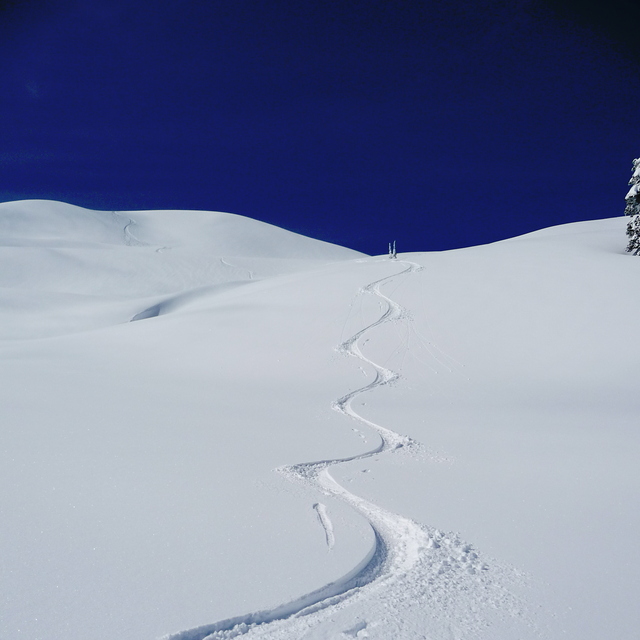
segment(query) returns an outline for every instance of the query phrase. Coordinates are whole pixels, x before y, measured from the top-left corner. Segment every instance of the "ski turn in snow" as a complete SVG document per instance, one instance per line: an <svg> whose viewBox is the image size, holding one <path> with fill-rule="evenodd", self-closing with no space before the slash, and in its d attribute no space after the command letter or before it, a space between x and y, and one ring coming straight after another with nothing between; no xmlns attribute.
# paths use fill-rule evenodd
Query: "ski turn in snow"
<svg viewBox="0 0 640 640"><path fill-rule="evenodd" d="M446 533L391 512L348 491L331 477L330 468L344 463L366 459L378 454L418 456L422 448L418 443L359 415L351 406L355 398L398 380L399 374L365 357L360 348L360 339L384 323L411 321L404 308L383 293L381 288L395 278L420 271L422 267L414 262L400 261L407 265L403 270L367 284L358 295L374 295L381 301L383 311L378 319L361 329L336 348L341 353L355 358L376 372L371 382L337 399L331 408L379 434L380 444L370 451L351 457L296 464L276 470L292 481L305 485L311 491L342 500L367 519L374 533L375 545L364 561L341 579L274 609L261 611L165 636L164 640L221 640L241 636L279 640L335 638L447 638L490 637L493 626L516 628L528 637L538 637L534 626L521 600L512 592L524 586L524 577L516 570L484 558L469 544L453 533ZM326 506L319 502L313 505L325 533L327 546L331 549L335 541L333 528Z"/></svg>

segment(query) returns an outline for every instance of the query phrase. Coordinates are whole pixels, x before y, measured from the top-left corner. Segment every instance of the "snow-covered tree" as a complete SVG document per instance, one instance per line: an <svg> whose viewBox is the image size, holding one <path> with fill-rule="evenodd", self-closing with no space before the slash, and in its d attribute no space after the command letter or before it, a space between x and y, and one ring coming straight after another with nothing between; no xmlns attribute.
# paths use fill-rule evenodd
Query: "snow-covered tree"
<svg viewBox="0 0 640 640"><path fill-rule="evenodd" d="M635 255L640 255L640 158L633 159L632 172L632 176L629 182L631 187L625 198L626 202L625 214L632 217L628 222L626 234L629 238L629 242L626 250Z"/></svg>

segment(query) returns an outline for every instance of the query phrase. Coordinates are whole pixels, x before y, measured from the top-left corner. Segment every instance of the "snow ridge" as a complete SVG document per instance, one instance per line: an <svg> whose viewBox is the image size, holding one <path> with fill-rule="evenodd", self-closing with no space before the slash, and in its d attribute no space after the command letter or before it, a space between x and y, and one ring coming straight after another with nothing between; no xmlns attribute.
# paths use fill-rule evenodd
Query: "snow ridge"
<svg viewBox="0 0 640 640"><path fill-rule="evenodd" d="M397 380L400 375L367 358L360 349L359 340L368 332L385 323L410 319L405 309L382 293L381 286L395 278L422 270L419 264L398 260L406 265L406 269L368 284L360 290L360 295L376 295L383 303L383 313L377 320L360 330L337 347L339 352L356 358L374 369L375 377L370 383L343 396L333 403L332 408L378 433L382 442L373 449L357 456L297 464L278 469L285 477L347 503L368 520L374 533L375 543L367 558L341 579L272 610L265 610L166 636L163 640L221 640L241 636L279 640L317 639L330 637L405 638L455 638L474 637L494 624L524 623L532 629L533 625L520 602L506 585L522 587L523 577L514 570L483 560L475 549L456 534L443 532L388 511L348 491L331 476L329 468L347 462L366 459L382 453L417 452L422 448L415 441L360 416L352 407L352 401L359 395ZM328 547L333 547L334 533L325 505L317 502L314 506L325 532Z"/></svg>

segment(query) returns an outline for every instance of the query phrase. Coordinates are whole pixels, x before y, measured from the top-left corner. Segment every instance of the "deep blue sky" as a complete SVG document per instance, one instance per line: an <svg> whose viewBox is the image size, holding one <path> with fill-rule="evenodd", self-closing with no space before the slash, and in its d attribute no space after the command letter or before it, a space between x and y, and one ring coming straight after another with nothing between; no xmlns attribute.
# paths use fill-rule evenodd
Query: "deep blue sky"
<svg viewBox="0 0 640 640"><path fill-rule="evenodd" d="M370 253L384 252L388 241L396 238L400 251L445 249L484 243L564 222L622 215L632 159L640 153L640 11L628 0L601 2L562 0L305 1L253 0L0 0L0 201L46 197L98 209L180 208L231 211Z"/></svg>

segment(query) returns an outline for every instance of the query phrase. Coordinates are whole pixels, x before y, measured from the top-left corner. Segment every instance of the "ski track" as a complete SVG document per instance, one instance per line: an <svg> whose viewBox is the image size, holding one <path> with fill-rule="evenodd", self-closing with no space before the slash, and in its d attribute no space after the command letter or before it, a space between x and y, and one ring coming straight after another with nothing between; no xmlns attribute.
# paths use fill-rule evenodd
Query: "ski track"
<svg viewBox="0 0 640 640"><path fill-rule="evenodd" d="M328 548L331 550L335 544L335 536L332 522L327 512L326 506L322 503L315 503L313 506L317 513L319 521L325 532L326 543Z"/></svg>
<svg viewBox="0 0 640 640"><path fill-rule="evenodd" d="M249 269L241 267L237 267L228 262L224 257L220 257L220 263L227 267L228 267L236 271L240 270L248 272L249 280L254 280L254 272Z"/></svg>
<svg viewBox="0 0 640 640"><path fill-rule="evenodd" d="M147 246L147 244L141 241L133 235L130 228L135 225L135 221L133 219L123 216L121 213L113 211L112 214L121 222L126 219L123 229L123 235L126 246Z"/></svg>
<svg viewBox="0 0 640 640"><path fill-rule="evenodd" d="M274 609L261 611L165 636L161 640L224 640L241 636L274 640L357 638L431 640L491 637L491 628L496 624L513 628L513 634L504 637L521 637L522 625L529 628L528 638L540 636L522 601L511 592L525 586L525 577L516 570L482 558L478 552L454 533L446 533L391 512L348 491L331 476L331 467L381 454L416 454L422 450L417 442L362 417L351 406L355 397L398 380L399 375L367 358L361 351L359 341L365 334L385 323L409 319L405 309L382 293L380 287L392 279L421 270L421 265L398 259L396 263L408 265L403 270L369 284L360 290L360 295L376 295L382 304L382 315L338 346L339 352L357 359L374 370L373 381L336 400L332 406L334 410L375 431L380 436L380 444L368 452L350 457L296 464L277 469L287 478L328 496L342 500L367 519L373 531L375 544L363 561L341 579ZM317 502L314 506L325 532L327 546L331 549L335 542L333 527L324 504Z"/></svg>

